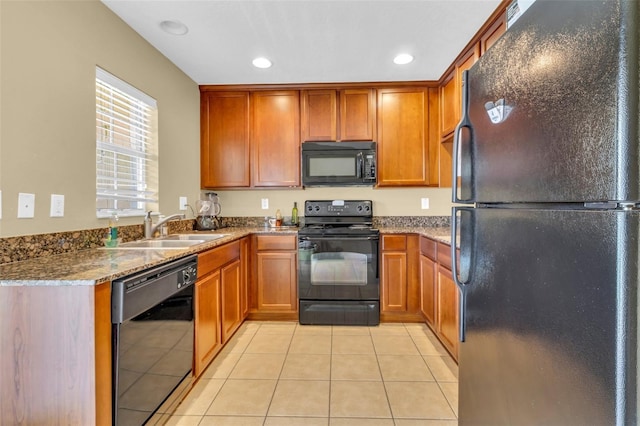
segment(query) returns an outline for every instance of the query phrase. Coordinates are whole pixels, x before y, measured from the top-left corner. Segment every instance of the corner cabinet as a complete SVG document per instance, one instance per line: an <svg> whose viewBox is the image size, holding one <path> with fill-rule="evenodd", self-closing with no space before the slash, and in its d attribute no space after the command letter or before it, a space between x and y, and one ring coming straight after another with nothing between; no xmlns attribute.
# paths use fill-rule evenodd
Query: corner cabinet
<svg viewBox="0 0 640 426"><path fill-rule="evenodd" d="M250 186L249 104L249 92L241 91L237 92L201 92L201 188L237 188Z"/></svg>
<svg viewBox="0 0 640 426"><path fill-rule="evenodd" d="M453 279L451 267L451 246L425 237L420 237L420 310L426 322L454 359L458 359L460 318L459 314L460 304L459 291Z"/></svg>
<svg viewBox="0 0 640 426"><path fill-rule="evenodd" d="M251 182L253 187L300 187L300 108L299 91L290 90L288 91L268 91L251 93L251 153L252 165Z"/></svg>
<svg viewBox="0 0 640 426"><path fill-rule="evenodd" d="M429 157L429 91L427 87L420 87L410 88L405 87L396 89L390 88L378 89L378 186L425 186L430 184Z"/></svg>
<svg viewBox="0 0 640 426"><path fill-rule="evenodd" d="M297 236L293 235L255 235L251 244L255 247L253 267L251 295L252 302L249 317L257 320L275 319L294 320L298 318L297 271Z"/></svg>
<svg viewBox="0 0 640 426"><path fill-rule="evenodd" d="M420 320L419 281L418 236L410 234L382 234L381 239L381 321L413 321Z"/></svg>

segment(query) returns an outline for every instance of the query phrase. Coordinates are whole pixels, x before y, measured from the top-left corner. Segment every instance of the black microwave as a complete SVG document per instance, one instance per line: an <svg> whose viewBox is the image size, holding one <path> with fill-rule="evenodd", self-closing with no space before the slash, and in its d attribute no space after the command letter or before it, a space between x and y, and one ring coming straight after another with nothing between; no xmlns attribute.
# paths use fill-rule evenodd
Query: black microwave
<svg viewBox="0 0 640 426"><path fill-rule="evenodd" d="M370 186L376 184L376 142L302 142L302 180L303 186Z"/></svg>

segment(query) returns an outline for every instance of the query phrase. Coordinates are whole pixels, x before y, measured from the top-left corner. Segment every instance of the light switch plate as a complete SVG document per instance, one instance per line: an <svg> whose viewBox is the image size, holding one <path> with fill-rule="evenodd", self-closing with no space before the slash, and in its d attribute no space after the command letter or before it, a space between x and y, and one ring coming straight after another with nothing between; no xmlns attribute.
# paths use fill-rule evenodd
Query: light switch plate
<svg viewBox="0 0 640 426"><path fill-rule="evenodd" d="M50 217L64 217L64 195L55 194L51 194L50 211Z"/></svg>
<svg viewBox="0 0 640 426"><path fill-rule="evenodd" d="M261 201L261 208L264 209L268 209L269 207L269 202L268 198L262 198Z"/></svg>
<svg viewBox="0 0 640 426"><path fill-rule="evenodd" d="M0 191L0 220L2 217L2 191Z"/></svg>
<svg viewBox="0 0 640 426"><path fill-rule="evenodd" d="M17 218L33 218L35 209L35 194L27 193L18 193L18 211Z"/></svg>
<svg viewBox="0 0 640 426"><path fill-rule="evenodd" d="M179 199L179 210L187 210L188 201L186 196L180 196Z"/></svg>
<svg viewBox="0 0 640 426"><path fill-rule="evenodd" d="M421 198L421 209L429 209L429 198Z"/></svg>

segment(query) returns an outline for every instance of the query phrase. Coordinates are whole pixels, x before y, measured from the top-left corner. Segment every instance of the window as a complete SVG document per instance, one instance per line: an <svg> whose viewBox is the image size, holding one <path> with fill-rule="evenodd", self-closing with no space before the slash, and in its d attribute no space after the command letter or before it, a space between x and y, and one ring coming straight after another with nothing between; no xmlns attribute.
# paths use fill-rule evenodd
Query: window
<svg viewBox="0 0 640 426"><path fill-rule="evenodd" d="M141 216L148 210L158 210L158 149L156 125L157 119L157 109L155 100L132 86L101 69L96 67L96 209L97 217L109 217L115 214L122 216Z"/></svg>

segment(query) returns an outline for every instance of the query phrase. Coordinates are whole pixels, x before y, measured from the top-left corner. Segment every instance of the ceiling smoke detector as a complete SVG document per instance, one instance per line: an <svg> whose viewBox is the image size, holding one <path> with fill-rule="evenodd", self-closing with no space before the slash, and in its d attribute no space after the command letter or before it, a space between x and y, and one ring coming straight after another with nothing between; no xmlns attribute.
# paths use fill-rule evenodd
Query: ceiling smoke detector
<svg viewBox="0 0 640 426"><path fill-rule="evenodd" d="M166 20L160 23L161 29L167 33L179 36L184 35L188 33L188 27L184 24L178 21Z"/></svg>

